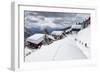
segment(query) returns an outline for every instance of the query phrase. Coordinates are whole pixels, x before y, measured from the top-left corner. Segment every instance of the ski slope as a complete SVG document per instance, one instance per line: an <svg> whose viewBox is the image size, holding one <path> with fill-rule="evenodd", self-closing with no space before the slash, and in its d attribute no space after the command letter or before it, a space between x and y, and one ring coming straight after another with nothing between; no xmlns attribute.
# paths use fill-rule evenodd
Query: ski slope
<svg viewBox="0 0 100 73"><path fill-rule="evenodd" d="M86 59L87 58L84 54L76 44L76 41L75 43L74 38L77 36L75 35L69 35L63 39L56 41L53 43L52 44L43 46L39 49L33 52L29 55L25 57L25 62L41 61L45 61L58 60L63 60L78 59Z"/></svg>

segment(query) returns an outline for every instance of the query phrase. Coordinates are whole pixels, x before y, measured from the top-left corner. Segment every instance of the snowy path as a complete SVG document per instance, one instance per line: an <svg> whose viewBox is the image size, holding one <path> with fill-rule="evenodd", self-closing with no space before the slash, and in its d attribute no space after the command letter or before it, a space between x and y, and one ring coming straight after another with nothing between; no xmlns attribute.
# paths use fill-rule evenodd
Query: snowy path
<svg viewBox="0 0 100 73"><path fill-rule="evenodd" d="M80 49L76 44L73 37L75 36L68 36L70 37L63 39L67 41L66 42L62 41L61 45L63 46L60 46L59 52L58 50L56 57L55 58L55 60L60 60L73 59L79 59L86 58L86 57Z"/></svg>
<svg viewBox="0 0 100 73"><path fill-rule="evenodd" d="M45 46L43 46L39 49L31 54L25 58L26 63L27 62L38 61L43 61L58 60L63 60L78 59L82 59L86 58L86 57L80 49L79 46L78 48L74 40L75 35L74 37L74 35L69 35L69 36L61 40L56 41L53 43L49 45Z"/></svg>

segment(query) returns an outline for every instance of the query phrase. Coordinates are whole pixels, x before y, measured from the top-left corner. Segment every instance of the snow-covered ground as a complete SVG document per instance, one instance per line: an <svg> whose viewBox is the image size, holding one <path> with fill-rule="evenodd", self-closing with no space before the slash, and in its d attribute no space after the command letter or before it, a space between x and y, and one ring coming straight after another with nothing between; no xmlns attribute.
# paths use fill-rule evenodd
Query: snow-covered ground
<svg viewBox="0 0 100 73"><path fill-rule="evenodd" d="M87 58L83 52L81 50L76 44L75 40L74 40L76 36L77 35L68 35L68 36L60 40L56 41L53 43L49 45L42 46L41 48L36 50L37 51L34 51L29 55L25 57L25 62L42 61L46 61L55 60L63 60L78 59L86 59ZM27 49L28 48L25 48L25 52ZM29 49L28 51L30 51Z"/></svg>
<svg viewBox="0 0 100 73"><path fill-rule="evenodd" d="M91 36L90 31L90 26L88 26L88 27L84 29L79 32L76 38L77 38L76 44L77 42L77 44L86 56L89 58L91 57L91 48L90 50L91 47L90 46L91 42L90 44L91 40L90 34ZM87 44L87 46L84 45Z"/></svg>

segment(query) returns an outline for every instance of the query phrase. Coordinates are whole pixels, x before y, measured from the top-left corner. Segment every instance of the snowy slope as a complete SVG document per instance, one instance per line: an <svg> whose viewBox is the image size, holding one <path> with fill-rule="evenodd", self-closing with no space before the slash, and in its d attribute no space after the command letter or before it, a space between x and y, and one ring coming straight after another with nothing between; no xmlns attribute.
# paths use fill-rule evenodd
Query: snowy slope
<svg viewBox="0 0 100 73"><path fill-rule="evenodd" d="M28 56L26 56L25 60L26 62L39 61L43 61L58 60L62 60L77 59L82 59L86 58L86 57L80 49L79 46L78 48L74 40L75 36L76 35L69 35L69 36L61 40L56 41L53 43L49 45L43 46L39 49Z"/></svg>
<svg viewBox="0 0 100 73"><path fill-rule="evenodd" d="M55 60L64 60L68 59L66 60L75 59L81 59L86 58L86 57L80 49L76 44L74 40L74 38L76 35L71 36L73 35L71 35L61 41L61 44L58 51L56 57L55 55ZM61 47L61 45L62 45L62 46Z"/></svg>
<svg viewBox="0 0 100 73"><path fill-rule="evenodd" d="M88 26L88 27L84 29L79 32L76 38L79 40L76 42L77 44L83 52L89 59L90 57L90 44L91 40L90 33L90 26ZM87 43L87 47L85 47L85 43Z"/></svg>

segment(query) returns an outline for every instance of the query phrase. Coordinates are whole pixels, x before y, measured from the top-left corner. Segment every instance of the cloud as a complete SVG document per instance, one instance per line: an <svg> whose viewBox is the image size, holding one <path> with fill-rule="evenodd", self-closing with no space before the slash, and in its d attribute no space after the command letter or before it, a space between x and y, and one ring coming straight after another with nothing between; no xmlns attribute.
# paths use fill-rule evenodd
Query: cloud
<svg viewBox="0 0 100 73"><path fill-rule="evenodd" d="M66 27L72 25L78 22L83 22L81 21L86 20L84 19L90 16L90 14L82 13L67 13L53 12L44 12L30 11L26 11L23 13L25 13L24 17L25 16L24 20L25 18L25 26L29 28L33 28L32 27L36 28L41 27L41 29L43 29L47 27L56 28L60 28L63 27L61 28Z"/></svg>

